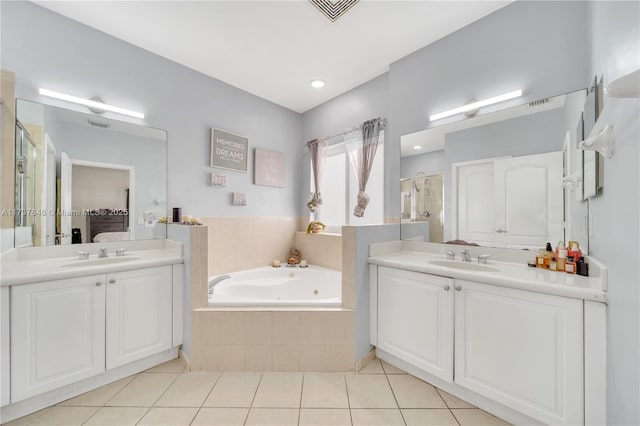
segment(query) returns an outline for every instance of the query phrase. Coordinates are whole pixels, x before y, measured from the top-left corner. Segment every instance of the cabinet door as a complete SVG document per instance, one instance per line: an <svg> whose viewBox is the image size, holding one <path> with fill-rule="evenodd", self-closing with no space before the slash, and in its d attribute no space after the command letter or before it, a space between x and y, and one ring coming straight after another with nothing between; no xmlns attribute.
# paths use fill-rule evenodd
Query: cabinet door
<svg viewBox="0 0 640 426"><path fill-rule="evenodd" d="M98 374L105 370L105 296L104 274L80 278L15 286L11 287L11 399L13 403Z"/></svg>
<svg viewBox="0 0 640 426"><path fill-rule="evenodd" d="M455 305L455 382L467 388L548 424L583 424L583 352L582 301L567 298L456 280Z"/></svg>
<svg viewBox="0 0 640 426"><path fill-rule="evenodd" d="M420 273L383 267L379 267L378 284L378 347L383 350L440 378L451 381L453 377L453 279Z"/></svg>
<svg viewBox="0 0 640 426"><path fill-rule="evenodd" d="M107 275L107 301L106 316L107 320L106 335L107 370L129 363L171 348L172 338L172 269L170 265L162 267L115 273Z"/></svg>

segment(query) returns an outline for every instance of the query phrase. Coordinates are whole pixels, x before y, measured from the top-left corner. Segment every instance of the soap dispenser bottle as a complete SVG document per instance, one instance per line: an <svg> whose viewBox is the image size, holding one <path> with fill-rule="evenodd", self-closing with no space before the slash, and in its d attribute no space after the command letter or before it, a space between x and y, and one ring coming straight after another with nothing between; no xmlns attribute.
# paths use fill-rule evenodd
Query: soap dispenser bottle
<svg viewBox="0 0 640 426"><path fill-rule="evenodd" d="M568 253L568 249L564 245L562 241L559 241L556 250L557 267L557 271L562 272L566 271L565 270L565 266L567 259Z"/></svg>

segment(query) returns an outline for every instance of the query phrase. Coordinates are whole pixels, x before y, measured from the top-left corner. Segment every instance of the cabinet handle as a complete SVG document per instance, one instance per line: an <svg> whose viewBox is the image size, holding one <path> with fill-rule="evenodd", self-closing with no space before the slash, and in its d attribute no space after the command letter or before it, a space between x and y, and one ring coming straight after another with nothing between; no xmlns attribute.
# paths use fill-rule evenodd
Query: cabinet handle
<svg viewBox="0 0 640 426"><path fill-rule="evenodd" d="M115 284L116 282L116 280L114 279L110 279L109 282L111 284Z"/></svg>
<svg viewBox="0 0 640 426"><path fill-rule="evenodd" d="M456 291L461 291L462 288L460 287L462 286L456 285L455 288Z"/></svg>
<svg viewBox="0 0 640 426"><path fill-rule="evenodd" d="M450 286L449 285L445 285L444 288L445 291L449 291L450 290Z"/></svg>
<svg viewBox="0 0 640 426"><path fill-rule="evenodd" d="M99 286L98 287L103 285L104 284L100 281L97 281L95 284L95 286Z"/></svg>

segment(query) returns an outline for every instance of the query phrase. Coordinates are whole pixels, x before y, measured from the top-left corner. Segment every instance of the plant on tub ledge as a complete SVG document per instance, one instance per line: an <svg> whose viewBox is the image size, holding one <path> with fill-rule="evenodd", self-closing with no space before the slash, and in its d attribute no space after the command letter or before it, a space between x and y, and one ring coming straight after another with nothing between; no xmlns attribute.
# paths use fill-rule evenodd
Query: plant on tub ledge
<svg viewBox="0 0 640 426"><path fill-rule="evenodd" d="M322 232L326 227L326 225L318 221L313 221L308 224L307 231L306 230L307 235L314 233L314 234Z"/></svg>

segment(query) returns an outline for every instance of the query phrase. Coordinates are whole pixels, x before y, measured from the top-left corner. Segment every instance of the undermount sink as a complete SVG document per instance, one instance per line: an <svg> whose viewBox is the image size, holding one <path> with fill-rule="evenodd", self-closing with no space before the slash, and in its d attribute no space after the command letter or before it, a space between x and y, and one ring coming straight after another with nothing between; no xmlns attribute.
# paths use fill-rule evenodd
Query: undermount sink
<svg viewBox="0 0 640 426"><path fill-rule="evenodd" d="M73 262L67 263L60 266L64 267L75 267L96 266L113 264L118 263L128 262L141 259L139 257L127 256L123 256L121 257L109 257L101 258L90 260L81 260Z"/></svg>
<svg viewBox="0 0 640 426"><path fill-rule="evenodd" d="M501 271L497 268L487 265L468 262L445 260L430 260L429 263L436 266L440 266L449 268L454 269L471 271L486 272L497 272Z"/></svg>

